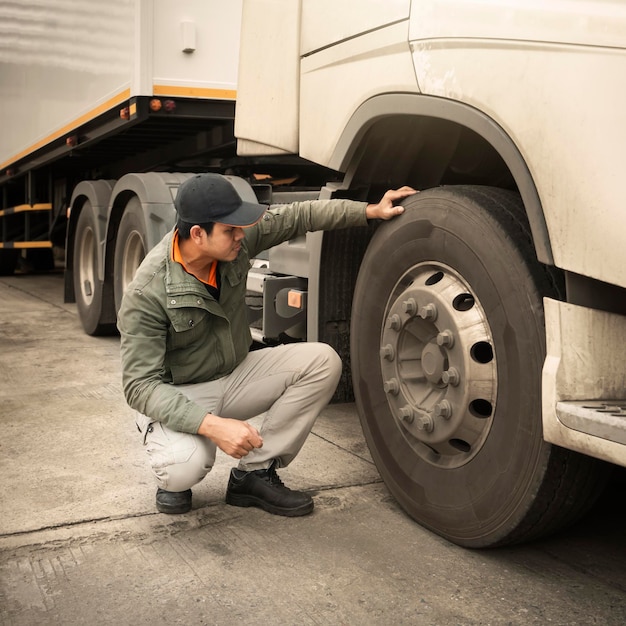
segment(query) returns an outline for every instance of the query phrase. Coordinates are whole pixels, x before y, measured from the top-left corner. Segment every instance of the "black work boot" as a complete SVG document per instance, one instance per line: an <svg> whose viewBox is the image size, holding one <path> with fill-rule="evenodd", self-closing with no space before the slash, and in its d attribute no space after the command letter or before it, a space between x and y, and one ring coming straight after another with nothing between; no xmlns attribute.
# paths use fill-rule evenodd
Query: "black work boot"
<svg viewBox="0 0 626 626"><path fill-rule="evenodd" d="M282 482L276 473L275 466L276 462L274 460L268 469L245 472L237 469L232 469L226 494L226 503L235 506L245 507L256 506L272 514L292 517L301 516L311 513L314 507L313 499L307 494L287 488Z"/></svg>
<svg viewBox="0 0 626 626"><path fill-rule="evenodd" d="M189 512L191 510L192 502L192 493L191 489L181 492L171 492L158 488L156 495L156 507L159 512L167 514L180 514Z"/></svg>

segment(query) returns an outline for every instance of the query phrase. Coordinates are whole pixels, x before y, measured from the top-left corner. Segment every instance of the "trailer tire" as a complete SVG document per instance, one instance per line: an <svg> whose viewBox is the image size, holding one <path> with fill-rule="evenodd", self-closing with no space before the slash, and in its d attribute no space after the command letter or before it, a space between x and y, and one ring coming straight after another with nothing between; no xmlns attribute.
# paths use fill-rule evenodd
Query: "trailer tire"
<svg viewBox="0 0 626 626"><path fill-rule="evenodd" d="M88 335L97 336L114 334L116 330L115 324L111 316L112 300L112 295L109 288L98 278L98 242L97 215L88 199L82 206L76 225L74 238L73 261L73 277L75 298L80 319L84 329Z"/></svg>
<svg viewBox="0 0 626 626"><path fill-rule="evenodd" d="M145 256L147 248L146 241L147 237L143 213L140 200L136 196L131 198L127 204L119 225L115 248L114 263L115 270L114 275L114 290L116 311L120 310L123 294L134 277L137 269Z"/></svg>
<svg viewBox="0 0 626 626"><path fill-rule="evenodd" d="M421 524L461 546L480 548L521 542L547 534L578 518L592 505L609 470L605 464L546 443L542 436L541 409L541 373L545 352L542 295L554 294L555 286L551 273L536 261L529 230L518 195L503 190L470 186L433 189L407 199L405 213L378 228L364 257L356 285L352 311L351 352L355 398L366 439L383 480L404 509Z"/></svg>

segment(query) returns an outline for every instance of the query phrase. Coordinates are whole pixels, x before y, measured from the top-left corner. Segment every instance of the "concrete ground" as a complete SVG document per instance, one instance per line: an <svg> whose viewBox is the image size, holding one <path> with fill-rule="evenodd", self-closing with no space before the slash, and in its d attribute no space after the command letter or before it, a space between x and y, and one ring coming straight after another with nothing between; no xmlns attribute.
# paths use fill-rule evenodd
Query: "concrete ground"
<svg viewBox="0 0 626 626"><path fill-rule="evenodd" d="M463 550L419 527L400 510L383 485L368 453L353 405L332 405L322 415L298 459L280 474L288 485L313 492L317 509L311 516L295 519L274 517L255 509L237 509L222 502L228 474L234 461L220 453L214 471L194 491L193 511L183 516L162 516L154 510L154 489L132 416L122 397L117 337L95 338L83 334L73 305L62 304L62 275L0 277L0 471L4 479L0 497L0 625L73 624L393 624L624 624L626 620L626 536L622 519L625 511L610 501L574 529L554 539L514 549L478 552Z"/></svg>

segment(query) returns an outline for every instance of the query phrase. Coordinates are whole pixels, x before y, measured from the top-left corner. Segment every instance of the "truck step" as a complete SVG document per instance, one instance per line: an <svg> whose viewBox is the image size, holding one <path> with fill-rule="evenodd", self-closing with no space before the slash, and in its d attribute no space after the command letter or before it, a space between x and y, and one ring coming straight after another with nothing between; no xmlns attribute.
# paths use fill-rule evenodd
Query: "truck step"
<svg viewBox="0 0 626 626"><path fill-rule="evenodd" d="M558 402L556 408L558 418L566 427L594 436L626 445L626 399L621 400L605 400Z"/></svg>
<svg viewBox="0 0 626 626"><path fill-rule="evenodd" d="M275 274L263 265L251 268L247 277L247 284L246 303L248 307L248 318L253 339L261 343L266 343L279 340L284 333L294 340L301 340L306 338L306 330L307 280L301 277L280 275Z"/></svg>

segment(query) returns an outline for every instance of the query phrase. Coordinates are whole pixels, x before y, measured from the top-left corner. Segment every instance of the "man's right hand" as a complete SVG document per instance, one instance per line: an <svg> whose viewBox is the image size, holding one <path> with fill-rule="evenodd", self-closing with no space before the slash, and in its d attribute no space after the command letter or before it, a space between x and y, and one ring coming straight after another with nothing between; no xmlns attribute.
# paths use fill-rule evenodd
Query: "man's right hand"
<svg viewBox="0 0 626 626"><path fill-rule="evenodd" d="M252 426L247 422L229 418L224 418L211 414L207 414L203 420L198 430L198 434L208 438L212 441L224 452L228 455L236 459L240 459L245 456L252 450L263 446L263 441L257 429Z"/></svg>

